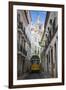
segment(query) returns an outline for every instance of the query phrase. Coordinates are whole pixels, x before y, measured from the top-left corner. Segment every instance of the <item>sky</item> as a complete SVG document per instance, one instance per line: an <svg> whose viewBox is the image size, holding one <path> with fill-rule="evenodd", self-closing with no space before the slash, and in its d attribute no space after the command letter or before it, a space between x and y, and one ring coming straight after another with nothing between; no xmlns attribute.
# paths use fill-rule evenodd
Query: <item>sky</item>
<svg viewBox="0 0 66 90"><path fill-rule="evenodd" d="M42 24L44 24L45 23L46 15L47 12L45 11L40 11L32 10L30 11L32 22L33 26L37 21L38 17L39 17L41 25ZM38 39L40 38L40 34L35 32L30 33L32 34L32 40L31 38L32 41L35 45L36 46L38 47L39 46L39 42ZM36 30L32 28L32 31L34 31ZM41 30L42 30L42 29L41 28ZM35 41L36 40L38 41Z"/></svg>
<svg viewBox="0 0 66 90"><path fill-rule="evenodd" d="M30 12L32 20L32 23L33 25L36 21L39 15L39 17L41 22L44 23L45 21L46 16L46 12L44 11L39 11L31 10Z"/></svg>

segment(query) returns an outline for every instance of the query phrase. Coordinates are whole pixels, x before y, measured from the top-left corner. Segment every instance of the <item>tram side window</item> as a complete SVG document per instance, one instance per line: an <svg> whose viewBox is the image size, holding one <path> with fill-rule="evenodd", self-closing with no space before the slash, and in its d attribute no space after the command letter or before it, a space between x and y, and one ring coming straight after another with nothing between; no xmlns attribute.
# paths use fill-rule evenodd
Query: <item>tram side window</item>
<svg viewBox="0 0 66 90"><path fill-rule="evenodd" d="M39 60L35 60L35 64L39 64L41 62Z"/></svg>
<svg viewBox="0 0 66 90"><path fill-rule="evenodd" d="M31 63L34 64L34 60L32 60Z"/></svg>
<svg viewBox="0 0 66 90"><path fill-rule="evenodd" d="M33 60L33 64L37 64L37 60Z"/></svg>

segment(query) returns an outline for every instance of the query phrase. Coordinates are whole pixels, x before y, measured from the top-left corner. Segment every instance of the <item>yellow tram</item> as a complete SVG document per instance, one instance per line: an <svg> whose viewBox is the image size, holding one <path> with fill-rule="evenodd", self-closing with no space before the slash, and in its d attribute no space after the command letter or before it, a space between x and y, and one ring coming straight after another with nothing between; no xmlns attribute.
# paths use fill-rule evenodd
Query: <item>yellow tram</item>
<svg viewBox="0 0 66 90"><path fill-rule="evenodd" d="M35 55L33 55L31 59L31 71L34 72L39 72L40 70L40 60L39 56Z"/></svg>

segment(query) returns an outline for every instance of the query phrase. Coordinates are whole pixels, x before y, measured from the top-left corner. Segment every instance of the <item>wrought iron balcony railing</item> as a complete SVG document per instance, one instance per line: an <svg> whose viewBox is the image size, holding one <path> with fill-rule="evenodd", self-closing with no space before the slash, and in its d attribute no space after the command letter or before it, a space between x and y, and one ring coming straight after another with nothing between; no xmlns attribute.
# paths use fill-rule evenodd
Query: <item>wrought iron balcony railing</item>
<svg viewBox="0 0 66 90"><path fill-rule="evenodd" d="M58 29L58 26L56 27L53 26L53 34L47 38L47 40L45 44L45 51L47 49L52 40L56 33Z"/></svg>
<svg viewBox="0 0 66 90"><path fill-rule="evenodd" d="M22 45L17 44L17 50L24 54L26 56L27 56L27 52L22 46Z"/></svg>
<svg viewBox="0 0 66 90"><path fill-rule="evenodd" d="M23 23L21 22L18 23L18 28L21 29L26 39L30 46L31 48L31 44L30 41L25 32L25 28L23 27Z"/></svg>

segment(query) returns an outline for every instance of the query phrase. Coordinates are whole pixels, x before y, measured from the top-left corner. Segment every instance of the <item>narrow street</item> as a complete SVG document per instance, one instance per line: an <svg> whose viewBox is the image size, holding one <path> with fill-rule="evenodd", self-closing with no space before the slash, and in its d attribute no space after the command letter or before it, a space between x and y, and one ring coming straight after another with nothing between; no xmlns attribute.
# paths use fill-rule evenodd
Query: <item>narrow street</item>
<svg viewBox="0 0 66 90"><path fill-rule="evenodd" d="M24 79L40 79L43 78L41 79L46 78L50 78L51 77L48 73L44 72L39 72L37 73L29 73L26 77L25 75Z"/></svg>
<svg viewBox="0 0 66 90"><path fill-rule="evenodd" d="M54 78L52 77L56 78L58 75L57 64L57 60L58 44L58 22L57 17L58 19L58 13L56 12L41 11L25 10L18 10L17 15L18 16L17 19L18 19L17 22L17 28L18 26L17 33L17 79L20 80L25 79L23 80L28 79L33 79ZM33 72L33 73L30 71L41 71L37 73ZM50 73L51 75L48 74Z"/></svg>

